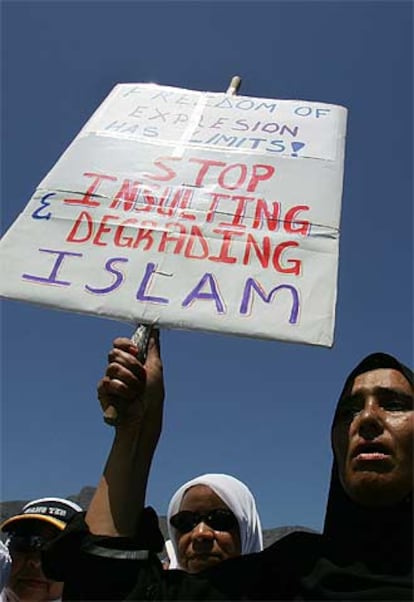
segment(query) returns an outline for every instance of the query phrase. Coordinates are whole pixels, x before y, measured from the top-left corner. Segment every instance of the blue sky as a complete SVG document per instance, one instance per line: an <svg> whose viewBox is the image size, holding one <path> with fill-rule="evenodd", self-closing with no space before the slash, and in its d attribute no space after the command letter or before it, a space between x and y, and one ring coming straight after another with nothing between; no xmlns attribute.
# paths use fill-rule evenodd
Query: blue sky
<svg viewBox="0 0 414 602"><path fill-rule="evenodd" d="M26 204L38 184L116 82L151 82L199 90L225 91L233 74L242 75L242 95L272 98L296 98L344 105L349 109L344 185L335 343L333 349L190 332L162 331L162 343L167 394L163 434L153 464L147 500L163 514L173 491L185 480L203 472L228 472L244 480L255 492L264 527L298 524L320 529L323 521L331 461L329 430L333 412L345 375L367 352L383 350L412 365L413 356L412 57L412 2L256 1L141 2L103 1L2 2L2 101L1 206L3 234ZM1 500L76 494L83 485L96 485L112 438L111 429L103 423L96 396L96 384L103 373L113 337L131 334L131 327L123 323L40 308L15 301L1 301L1 397Z"/></svg>

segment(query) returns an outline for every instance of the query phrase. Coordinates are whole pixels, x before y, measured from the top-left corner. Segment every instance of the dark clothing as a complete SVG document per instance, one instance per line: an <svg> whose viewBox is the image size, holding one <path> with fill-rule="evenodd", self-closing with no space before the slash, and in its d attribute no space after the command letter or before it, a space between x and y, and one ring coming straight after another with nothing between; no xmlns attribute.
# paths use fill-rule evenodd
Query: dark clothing
<svg viewBox="0 0 414 602"><path fill-rule="evenodd" d="M328 538L315 533L295 532L286 536L262 552L225 561L214 568L197 575L188 575L181 571L164 571L156 553L160 550L158 530L151 509L145 510L148 540L144 541L94 536L89 533L82 516L77 516L43 556L44 570L52 578L65 581L63 600L294 600L412 600L412 572L408 563L394 567L391 574L371 567L360 559L354 548L350 554L331 545ZM148 522L152 522L153 533L149 535Z"/></svg>
<svg viewBox="0 0 414 602"><path fill-rule="evenodd" d="M70 600L327 600L377 600L375 601L413 600L413 517L412 496L391 507L365 508L352 501L343 490L334 461L324 530L323 534L300 532L291 533L261 552L224 561L215 567L196 575L189 575L181 571L163 571L157 556L162 547L162 539L155 514L150 508L144 511L136 539L100 537L90 534L82 517L76 517L43 556L44 571L51 578L65 582L63 599ZM347 379L338 404L351 389L357 375L378 368L392 368L400 371L413 387L413 373L390 356L383 354L374 354L362 361Z"/></svg>
<svg viewBox="0 0 414 602"><path fill-rule="evenodd" d="M296 540L301 539L300 549L309 551L314 548L313 537L320 538L317 534L302 532L293 532L263 552L239 557L222 563L213 569L194 575L176 570L164 571L156 553L160 551L160 533L154 519L155 513L148 507L141 522L146 525L146 537L132 541L124 538L98 537L90 534L82 516L77 517L43 554L43 568L47 575L56 580L65 581L63 600L219 600L260 599L292 600L295 593L294 588L298 578L297 565L278 567L289 548L296 549Z"/></svg>

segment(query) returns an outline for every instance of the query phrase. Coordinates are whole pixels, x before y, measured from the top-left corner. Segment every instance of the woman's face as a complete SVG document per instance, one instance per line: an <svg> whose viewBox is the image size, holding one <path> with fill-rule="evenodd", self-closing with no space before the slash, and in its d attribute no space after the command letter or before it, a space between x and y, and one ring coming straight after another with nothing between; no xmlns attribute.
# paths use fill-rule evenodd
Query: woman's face
<svg viewBox="0 0 414 602"><path fill-rule="evenodd" d="M230 511L222 499L206 485L196 485L187 490L183 497L180 507L179 512L188 511L195 513L194 524L189 531L183 532L177 529L178 560L182 569L190 573L195 573L215 565L224 560L241 555L241 548L239 526L233 514L229 521L223 520L223 513L215 513L220 515L219 528L215 528L214 519L212 521L213 525L209 524L209 515L214 517L214 510L221 510ZM199 519L198 514L205 515Z"/></svg>
<svg viewBox="0 0 414 602"><path fill-rule="evenodd" d="M30 528L17 533L18 537L11 538L10 545L10 549L12 560L12 567L10 576L8 586L19 599L21 602L47 602L61 598L63 587L63 583L52 581L46 578L42 571L40 549L31 549L24 543L28 535L36 536L41 538L46 542L54 538L59 532L57 528L40 521L34 521L31 522Z"/></svg>
<svg viewBox="0 0 414 602"><path fill-rule="evenodd" d="M413 390L407 379L396 369L376 369L357 376L348 395L341 400L336 416L333 432L333 445L341 482L345 490L354 501L363 505L374 506L393 504L403 499L413 490L413 457L414 427Z"/></svg>

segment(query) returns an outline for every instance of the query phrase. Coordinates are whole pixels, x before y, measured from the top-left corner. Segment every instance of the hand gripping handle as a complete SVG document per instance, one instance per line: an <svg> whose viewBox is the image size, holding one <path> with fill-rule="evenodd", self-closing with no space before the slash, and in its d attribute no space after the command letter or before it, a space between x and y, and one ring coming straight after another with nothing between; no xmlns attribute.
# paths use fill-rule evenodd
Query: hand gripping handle
<svg viewBox="0 0 414 602"><path fill-rule="evenodd" d="M151 331L151 326L143 324L139 324L131 337L131 340L138 349L137 359L144 365L146 359L149 339ZM119 423L119 417L117 409L114 405L109 405L104 412L104 422L111 426L117 426Z"/></svg>

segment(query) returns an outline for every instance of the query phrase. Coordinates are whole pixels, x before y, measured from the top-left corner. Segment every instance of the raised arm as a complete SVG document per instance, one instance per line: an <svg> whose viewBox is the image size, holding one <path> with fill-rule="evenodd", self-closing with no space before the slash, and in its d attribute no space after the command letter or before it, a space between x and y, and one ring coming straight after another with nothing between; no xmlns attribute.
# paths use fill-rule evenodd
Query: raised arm
<svg viewBox="0 0 414 602"><path fill-rule="evenodd" d="M111 536L133 536L144 505L145 495L149 471L154 452L161 432L164 391L162 363L160 358L159 337L158 331L153 331L150 337L146 362L143 366L136 358L138 350L128 338L116 338L108 357L109 361L105 375L98 384L98 395L103 411L109 405L116 405L119 417L118 424L115 428L115 436L103 474L86 515L86 521L91 532L95 534Z"/></svg>

